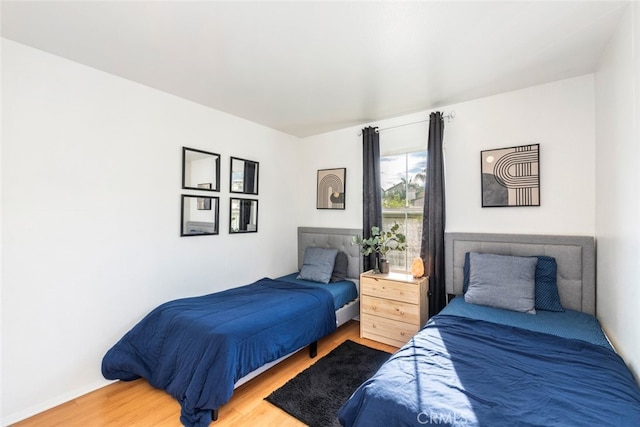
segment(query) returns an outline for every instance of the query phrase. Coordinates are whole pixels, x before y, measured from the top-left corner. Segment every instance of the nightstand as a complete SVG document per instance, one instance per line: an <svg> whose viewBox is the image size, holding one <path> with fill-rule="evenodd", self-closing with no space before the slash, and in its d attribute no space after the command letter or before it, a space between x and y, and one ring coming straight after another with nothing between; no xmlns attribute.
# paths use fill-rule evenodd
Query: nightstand
<svg viewBox="0 0 640 427"><path fill-rule="evenodd" d="M403 272L391 272L387 274L374 274L372 270L360 275L360 336L397 347L404 345L428 320L428 277L416 279L411 274Z"/></svg>

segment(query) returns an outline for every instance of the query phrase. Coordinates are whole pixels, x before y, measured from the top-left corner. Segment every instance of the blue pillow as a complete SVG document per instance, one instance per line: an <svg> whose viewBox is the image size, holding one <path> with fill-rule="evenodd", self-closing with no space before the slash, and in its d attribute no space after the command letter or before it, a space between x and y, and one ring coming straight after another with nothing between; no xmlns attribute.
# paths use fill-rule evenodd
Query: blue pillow
<svg viewBox="0 0 640 427"><path fill-rule="evenodd" d="M330 248L308 247L305 251L303 265L300 273L296 278L328 284L330 280L333 272L336 256L339 250Z"/></svg>
<svg viewBox="0 0 640 427"><path fill-rule="evenodd" d="M466 251L463 269L463 294L467 292L469 286L470 270L470 263L469 259L470 257L470 253Z"/></svg>
<svg viewBox="0 0 640 427"><path fill-rule="evenodd" d="M535 314L535 271L538 260L534 257L525 257L475 253L471 252L470 257L470 277L468 289L464 297L466 302L473 304L486 305L521 312Z"/></svg>
<svg viewBox="0 0 640 427"><path fill-rule="evenodd" d="M342 252L338 252L335 258L335 262L332 274L330 281L335 282L346 280L348 272L348 257L346 253Z"/></svg>
<svg viewBox="0 0 640 427"><path fill-rule="evenodd" d="M563 312L565 311L561 304L557 284L557 264L555 258L547 256L537 256L538 262L536 269L535 288L536 309L558 312Z"/></svg>
<svg viewBox="0 0 640 427"><path fill-rule="evenodd" d="M535 308L540 310L560 312L565 311L561 304L557 284L557 264L555 258L547 256L535 256L539 259L536 267L535 280ZM465 260L463 270L463 292L466 293L469 285L470 270L469 251L465 255Z"/></svg>

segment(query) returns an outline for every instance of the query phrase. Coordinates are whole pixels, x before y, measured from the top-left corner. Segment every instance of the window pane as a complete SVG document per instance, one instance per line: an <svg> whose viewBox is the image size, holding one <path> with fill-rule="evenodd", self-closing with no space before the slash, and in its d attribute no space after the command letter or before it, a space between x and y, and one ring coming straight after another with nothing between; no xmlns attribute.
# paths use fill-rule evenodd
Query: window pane
<svg viewBox="0 0 640 427"><path fill-rule="evenodd" d="M383 216L382 225L384 230L388 230L397 221L407 238L407 250L403 252L391 251L387 255L391 268L400 270L409 271L412 260L419 255L421 243L426 170L426 152L422 151L381 157L381 173Z"/></svg>
<svg viewBox="0 0 640 427"><path fill-rule="evenodd" d="M380 169L382 192L382 205L383 209L393 209L404 208L406 205L406 154L390 156L380 157Z"/></svg>
<svg viewBox="0 0 640 427"><path fill-rule="evenodd" d="M407 238L407 251L390 251L387 255L391 268L405 271L409 271L413 259L420 256L420 252L422 231L422 212L416 213L407 212L399 213L383 213L383 229L388 230L396 222L401 225L401 229Z"/></svg>

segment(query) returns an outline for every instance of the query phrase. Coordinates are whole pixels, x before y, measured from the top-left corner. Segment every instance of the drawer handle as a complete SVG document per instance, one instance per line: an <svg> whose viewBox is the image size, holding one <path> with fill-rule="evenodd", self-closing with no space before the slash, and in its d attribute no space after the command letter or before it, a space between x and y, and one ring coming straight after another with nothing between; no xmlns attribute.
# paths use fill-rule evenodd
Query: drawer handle
<svg viewBox="0 0 640 427"><path fill-rule="evenodd" d="M376 327L376 324L372 324L372 326L375 330Z"/></svg>
<svg viewBox="0 0 640 427"><path fill-rule="evenodd" d="M402 317L405 313L403 311L400 311L399 313Z"/></svg>
<svg viewBox="0 0 640 427"><path fill-rule="evenodd" d="M404 295L404 291L400 291L400 295Z"/></svg>
<svg viewBox="0 0 640 427"><path fill-rule="evenodd" d="M402 335L400 336L405 336L405 332L403 331L402 330L400 334Z"/></svg>
<svg viewBox="0 0 640 427"><path fill-rule="evenodd" d="M377 309L375 305L374 304L371 308L373 309L371 310L376 310Z"/></svg>

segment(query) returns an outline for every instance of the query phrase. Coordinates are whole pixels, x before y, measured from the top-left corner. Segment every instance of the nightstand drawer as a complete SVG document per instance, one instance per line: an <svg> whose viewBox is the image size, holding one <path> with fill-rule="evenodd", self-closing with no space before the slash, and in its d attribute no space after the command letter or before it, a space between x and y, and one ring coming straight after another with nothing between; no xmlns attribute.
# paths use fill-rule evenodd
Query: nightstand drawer
<svg viewBox="0 0 640 427"><path fill-rule="evenodd" d="M411 304L389 299L383 299L367 295L362 295L360 301L362 313L375 315L412 324L419 325L420 321L420 310L418 304Z"/></svg>
<svg viewBox="0 0 640 427"><path fill-rule="evenodd" d="M363 338L368 338L394 346L401 347L418 332L419 326L384 318L368 314L361 314L361 334Z"/></svg>
<svg viewBox="0 0 640 427"><path fill-rule="evenodd" d="M361 283L361 295L369 295L380 298L391 299L411 303L418 304L420 299L420 286L412 283L407 283L371 277L366 277Z"/></svg>

